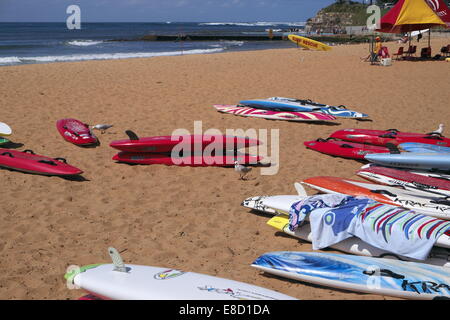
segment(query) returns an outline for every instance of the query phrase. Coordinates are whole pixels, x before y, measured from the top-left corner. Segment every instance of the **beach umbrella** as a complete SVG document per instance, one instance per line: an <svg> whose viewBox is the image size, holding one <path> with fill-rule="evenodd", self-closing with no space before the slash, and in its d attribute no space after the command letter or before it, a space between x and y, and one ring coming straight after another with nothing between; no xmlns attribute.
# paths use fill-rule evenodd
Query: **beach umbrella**
<svg viewBox="0 0 450 320"><path fill-rule="evenodd" d="M440 0L399 0L396 5L381 18L380 27L376 31L384 33L410 33L413 31L428 29L435 27L448 27L447 23L443 21L440 15L435 11L439 11L444 5L447 10L449 8ZM429 30L428 47L430 47L431 30ZM442 15L450 18L447 14L448 10ZM409 39L409 45L411 45L411 36Z"/></svg>
<svg viewBox="0 0 450 320"><path fill-rule="evenodd" d="M396 5L381 18L380 27L375 31L386 33L406 33L418 30L422 30L440 26L441 27L447 27L447 25L431 7L427 0L399 0Z"/></svg>

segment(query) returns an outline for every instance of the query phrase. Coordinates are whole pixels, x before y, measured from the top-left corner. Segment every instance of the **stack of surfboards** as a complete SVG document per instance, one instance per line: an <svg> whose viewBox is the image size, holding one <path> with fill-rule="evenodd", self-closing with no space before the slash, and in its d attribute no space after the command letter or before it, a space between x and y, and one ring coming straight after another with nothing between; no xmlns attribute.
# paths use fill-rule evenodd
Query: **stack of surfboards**
<svg viewBox="0 0 450 320"><path fill-rule="evenodd" d="M252 266L265 272L292 279L335 288L361 292L415 299L427 299L450 298L450 240L449 234L444 233L437 240L427 259L422 261L399 255L373 246L356 237L352 237L335 244L330 247L347 254L334 254L318 252L299 252L289 251L264 253L253 262ZM293 204L305 198L307 194L301 185L296 182L297 195L256 196L244 200L241 206L264 213L272 216L267 224L286 234L296 238L312 242L311 228L308 221L292 232L289 228L289 210ZM441 223L438 218L435 223Z"/></svg>
<svg viewBox="0 0 450 320"><path fill-rule="evenodd" d="M308 141L304 143L308 148L331 155L362 160L367 160L372 163L363 167L356 174L378 184L368 184L361 181L347 180L334 177L318 177L307 179L306 183L313 181L310 186L320 191L331 192L346 190L353 195L360 194L363 187L365 195L382 202L389 203L387 198L394 199L399 205L419 211L436 215L447 214L449 203L448 198L450 185L449 181L450 173L450 139L442 137L442 124L439 130L426 134L400 132L394 129L384 130L350 129L339 130L330 135L329 139L319 139L315 141Z"/></svg>
<svg viewBox="0 0 450 320"><path fill-rule="evenodd" d="M128 139L114 141L110 143L111 147L121 151L112 158L116 161L131 164L142 164L147 165L154 164L158 164L182 166L234 166L236 161L240 164L250 165L254 165L258 164L262 157L238 152L238 149L258 146L261 142L259 140L246 137L242 137L219 135L191 135L139 137L131 131L127 131Z"/></svg>
<svg viewBox="0 0 450 320"><path fill-rule="evenodd" d="M214 105L214 108L219 112L223 113L232 114L245 117L251 117L262 118L272 120L283 120L295 122L317 122L330 121L337 120L335 116L319 112L311 112L289 111L285 111L273 109L274 110L266 109L262 109L255 107L246 106L242 104L236 105Z"/></svg>
<svg viewBox="0 0 450 320"><path fill-rule="evenodd" d="M281 97L271 97L266 99L242 100L236 105L214 105L215 109L220 112L225 113L248 117L255 117L276 120L283 120L301 122L311 122L332 121L338 118L352 118L359 119L368 117L369 115L354 111L348 110L344 105L336 106L332 106L320 103L307 99L301 99Z"/></svg>
<svg viewBox="0 0 450 320"><path fill-rule="evenodd" d="M362 160L367 160L371 162L388 166L426 170L450 170L450 139L444 137L438 132L434 132L426 134L403 132L394 129L384 130L352 129L343 129L335 132L326 139L318 139L314 141L307 141L303 143L309 148L329 155Z"/></svg>

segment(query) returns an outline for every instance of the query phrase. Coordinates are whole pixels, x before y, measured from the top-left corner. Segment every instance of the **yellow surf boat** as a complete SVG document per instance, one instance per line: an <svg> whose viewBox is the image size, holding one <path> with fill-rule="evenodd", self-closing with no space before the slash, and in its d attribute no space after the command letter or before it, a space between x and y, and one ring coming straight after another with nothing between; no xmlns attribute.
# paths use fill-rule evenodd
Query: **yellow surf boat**
<svg viewBox="0 0 450 320"><path fill-rule="evenodd" d="M332 49L332 47L325 44L321 42L304 37L296 35L290 34L292 35L288 35L288 39L300 46L309 49L323 51L328 51Z"/></svg>

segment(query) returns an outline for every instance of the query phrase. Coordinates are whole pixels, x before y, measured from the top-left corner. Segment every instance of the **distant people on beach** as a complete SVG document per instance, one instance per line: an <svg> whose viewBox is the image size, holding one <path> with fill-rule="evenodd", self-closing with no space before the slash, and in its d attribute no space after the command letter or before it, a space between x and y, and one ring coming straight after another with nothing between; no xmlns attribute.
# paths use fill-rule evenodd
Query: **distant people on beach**
<svg viewBox="0 0 450 320"><path fill-rule="evenodd" d="M404 35L399 41L398 39L398 43L407 43L409 39L408 35Z"/></svg>

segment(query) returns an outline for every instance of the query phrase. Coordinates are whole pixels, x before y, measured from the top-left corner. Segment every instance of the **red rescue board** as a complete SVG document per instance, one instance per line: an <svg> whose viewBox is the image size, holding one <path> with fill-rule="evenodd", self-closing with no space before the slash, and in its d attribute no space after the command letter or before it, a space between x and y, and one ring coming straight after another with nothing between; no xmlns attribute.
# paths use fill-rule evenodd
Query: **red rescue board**
<svg viewBox="0 0 450 320"><path fill-rule="evenodd" d="M65 176L69 176L81 174L81 170L68 164L64 158L52 158L35 154L30 150L26 150L22 152L9 149L0 149L0 167L2 167L24 172L46 175Z"/></svg>
<svg viewBox="0 0 450 320"><path fill-rule="evenodd" d="M387 143L391 143L395 145L408 142L422 143L443 146L450 146L450 139L444 137L438 134L426 134L405 132L401 132L394 129L384 130L354 129L342 129L344 130L339 130L330 135L330 137L347 141L370 144L381 146L385 146Z"/></svg>
<svg viewBox="0 0 450 320"><path fill-rule="evenodd" d="M390 152L388 148L379 146L374 146L365 144L329 139L317 139L319 140L303 142L305 146L316 151L330 155L335 156L354 159L364 159L365 154L374 153L388 153Z"/></svg>

